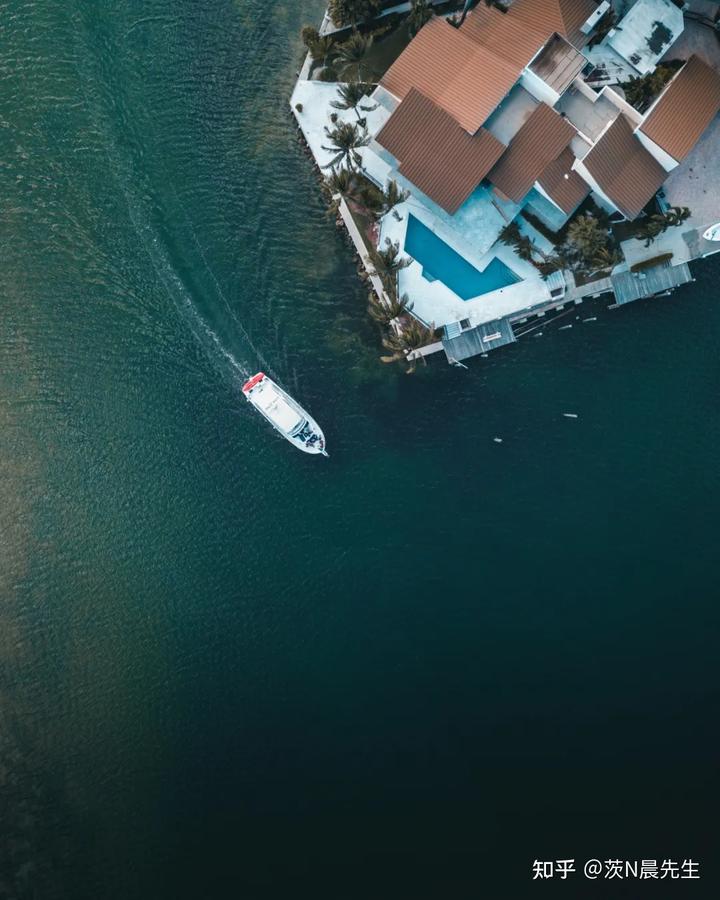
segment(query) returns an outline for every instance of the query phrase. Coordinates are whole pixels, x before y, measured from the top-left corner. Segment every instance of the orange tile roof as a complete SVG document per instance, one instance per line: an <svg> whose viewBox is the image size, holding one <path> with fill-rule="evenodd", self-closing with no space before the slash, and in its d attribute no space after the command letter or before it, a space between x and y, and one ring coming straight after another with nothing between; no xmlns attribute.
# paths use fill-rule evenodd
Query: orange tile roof
<svg viewBox="0 0 720 900"><path fill-rule="evenodd" d="M516 202L521 201L530 190L535 182L551 162L555 160L576 134L576 130L569 121L561 116L546 104L540 103L533 111L512 140L508 148L488 175L488 179L508 198Z"/></svg>
<svg viewBox="0 0 720 900"><path fill-rule="evenodd" d="M519 0L505 13L480 3L468 16L460 32L477 44L484 46L502 58L513 64L520 72L541 48L555 29L546 26L542 16L534 26L528 22L524 13L518 16L518 8L522 13L523 1ZM539 7L543 7L554 0L531 0Z"/></svg>
<svg viewBox="0 0 720 900"><path fill-rule="evenodd" d="M519 78L522 67L498 56L486 47L471 40L463 31L455 28L442 18L435 18L424 27L381 79L382 87L402 100L412 88L416 88L447 112L469 133L474 133L495 109Z"/></svg>
<svg viewBox="0 0 720 900"><path fill-rule="evenodd" d="M693 54L667 87L639 129L676 160L681 161L686 157L720 109L720 75L697 56Z"/></svg>
<svg viewBox="0 0 720 900"><path fill-rule="evenodd" d="M578 48L584 46L588 37L581 32L580 28L597 7L595 0L515 0L510 9L515 19L527 27L543 33L548 36L555 32L565 37Z"/></svg>
<svg viewBox="0 0 720 900"><path fill-rule="evenodd" d="M571 168L576 158L571 149L567 146L559 156L548 165L537 180L543 189L560 208L567 213L572 213L590 192L590 187L578 173Z"/></svg>
<svg viewBox="0 0 720 900"><path fill-rule="evenodd" d="M479 184L506 147L486 130L481 128L475 135L468 134L446 111L413 87L377 136L376 140L399 160L399 172L451 215L456 211Z"/></svg>
<svg viewBox="0 0 720 900"><path fill-rule="evenodd" d="M624 115L620 114L587 154L582 161L602 190L625 216L631 220L637 217L666 179L667 173L652 155L647 151L633 132L633 126Z"/></svg>
<svg viewBox="0 0 720 900"><path fill-rule="evenodd" d="M382 86L401 100L414 86L457 120L468 132L473 133L481 126L515 84L524 68L555 32L581 45L586 41L578 28L596 8L595 0L515 0L506 13L480 3L470 14L459 30L440 17L434 18L422 29L381 79Z"/></svg>

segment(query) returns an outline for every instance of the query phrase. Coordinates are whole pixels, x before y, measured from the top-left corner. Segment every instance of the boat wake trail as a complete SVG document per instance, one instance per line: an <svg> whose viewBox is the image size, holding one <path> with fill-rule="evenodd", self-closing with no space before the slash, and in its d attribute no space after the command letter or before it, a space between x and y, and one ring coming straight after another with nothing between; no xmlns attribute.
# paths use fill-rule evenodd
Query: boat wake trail
<svg viewBox="0 0 720 900"><path fill-rule="evenodd" d="M103 76L95 71L96 55L82 52L86 49L79 37L77 64L86 107L102 138L103 149L108 158L108 168L122 195L139 245L146 253L160 283L186 325L204 350L212 364L217 366L224 376L245 380L257 367L258 359L268 371L270 368L233 309L208 261L190 217L173 183L166 176L163 180L164 204L147 161L152 155L133 149L146 147L148 135L152 147L161 147L151 115L143 115L141 121L136 121L137 110L126 116L122 141L116 129L115 115L110 115ZM248 348L247 360L237 357L238 346ZM208 277L197 279L198 270L204 271ZM211 287L210 295L205 300L205 286ZM122 100L115 91L114 102Z"/></svg>
<svg viewBox="0 0 720 900"><path fill-rule="evenodd" d="M206 271L211 279L219 296L233 321L236 328L241 332L250 348L261 363L263 368L273 374L272 368L261 352L254 343L250 335L237 316L230 304L213 270L208 261L193 224L181 199L173 183L169 182L177 205L185 221L188 231L192 238Z"/></svg>

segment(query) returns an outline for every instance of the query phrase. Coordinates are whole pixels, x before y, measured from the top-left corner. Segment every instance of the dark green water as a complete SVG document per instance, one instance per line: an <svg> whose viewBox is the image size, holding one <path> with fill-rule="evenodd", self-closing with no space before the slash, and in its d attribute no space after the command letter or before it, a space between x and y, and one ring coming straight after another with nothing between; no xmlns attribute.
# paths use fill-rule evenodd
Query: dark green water
<svg viewBox="0 0 720 900"><path fill-rule="evenodd" d="M595 322L527 341L464 372L436 365L413 379L382 366L349 251L322 209L313 173L290 122L286 100L300 61L299 26L320 17L324 0L101 0L4 0L0 10L0 896L32 898L527 897L552 894L529 879L533 857L699 857L705 880L668 893L708 897L716 861L719 428L720 261L697 267L697 283L662 301L604 314ZM243 375L262 366L272 372L316 414L329 437L330 460L306 459L275 436L238 396ZM584 897L577 881L555 892ZM664 897L662 884L641 893Z"/></svg>

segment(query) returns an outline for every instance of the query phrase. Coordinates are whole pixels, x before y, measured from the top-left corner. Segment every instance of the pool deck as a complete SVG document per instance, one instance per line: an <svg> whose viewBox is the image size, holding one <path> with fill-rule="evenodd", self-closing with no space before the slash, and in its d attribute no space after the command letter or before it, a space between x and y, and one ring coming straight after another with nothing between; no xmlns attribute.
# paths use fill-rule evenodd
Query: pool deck
<svg viewBox="0 0 720 900"><path fill-rule="evenodd" d="M406 182L382 155L380 149L371 145L360 151L364 172L379 185L384 186L391 177L413 192L409 199L381 221L380 241L390 240L399 243L404 250L408 214L414 216L477 269L483 271L495 256L516 273L521 281L468 301L463 300L440 281L430 282L422 275L422 266L415 261L399 274L400 293L408 293L414 304L414 312L422 321L440 326L466 319L476 326L526 309L549 300L549 291L534 266L518 257L512 248L495 242L503 226L517 216L520 205L500 201L487 186L478 187L455 215L451 216ZM329 103L337 97L337 84L299 80L291 99L293 112L305 139L319 166L326 167L332 159L332 153L322 148L328 143L324 131L331 112L337 113L338 121L355 122L357 118L354 112L333 110ZM377 107L371 111L360 111L366 117L369 133L377 133L391 114L390 104L377 103L369 98L362 106ZM551 249L550 243L527 223L519 219L520 228L547 252ZM301 113L295 108L298 103L302 105Z"/></svg>

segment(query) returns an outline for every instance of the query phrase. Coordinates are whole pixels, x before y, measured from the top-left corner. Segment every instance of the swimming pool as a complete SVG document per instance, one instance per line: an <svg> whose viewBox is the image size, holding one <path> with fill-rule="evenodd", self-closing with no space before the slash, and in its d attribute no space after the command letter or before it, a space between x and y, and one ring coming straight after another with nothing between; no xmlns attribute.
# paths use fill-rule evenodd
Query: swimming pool
<svg viewBox="0 0 720 900"><path fill-rule="evenodd" d="M465 301L478 296L518 282L520 278L500 260L495 257L482 272L473 266L415 217L409 214L405 246L405 252L422 265L424 277L429 281L439 280Z"/></svg>

